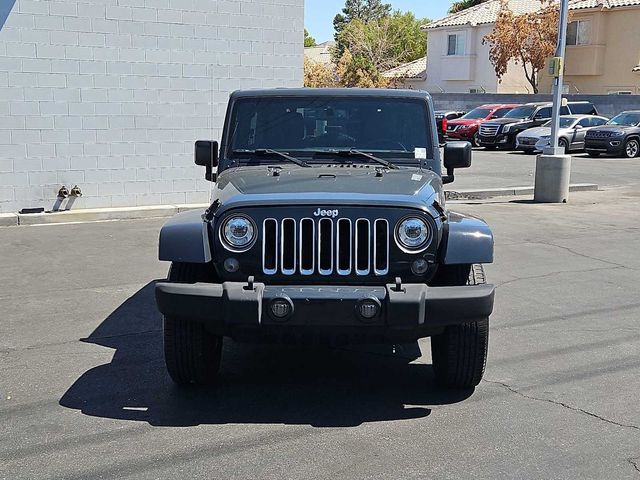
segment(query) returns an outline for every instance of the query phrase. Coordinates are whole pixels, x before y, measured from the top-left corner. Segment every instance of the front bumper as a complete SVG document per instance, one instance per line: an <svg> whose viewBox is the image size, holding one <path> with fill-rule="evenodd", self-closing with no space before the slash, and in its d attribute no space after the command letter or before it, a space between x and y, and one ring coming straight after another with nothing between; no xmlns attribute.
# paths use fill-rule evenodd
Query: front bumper
<svg viewBox="0 0 640 480"><path fill-rule="evenodd" d="M259 334L276 330L294 332L312 332L326 337L352 333L359 335L369 333L376 337L394 341L409 341L439 333L447 326L470 322L488 317L493 309L495 287L491 285L448 287L429 287L423 284L403 284L398 291L396 285L370 286L271 286L255 282L250 289L247 283L227 282L220 284L195 283L187 284L161 282L156 284L156 302L162 315L204 323L209 331L222 335L242 337L246 333ZM286 299L294 307L291 315L284 319L276 318L271 311L271 303L277 299ZM364 299L372 300L380 305L379 313L373 318L367 319L360 316L358 307Z"/></svg>
<svg viewBox="0 0 640 480"><path fill-rule="evenodd" d="M465 141L472 140L474 136L478 129L469 129L461 130L459 127L456 131L447 131L446 136L451 139L456 140Z"/></svg>
<svg viewBox="0 0 640 480"><path fill-rule="evenodd" d="M532 152L537 151L542 152L545 148L549 146L550 142L548 139L536 139L533 144L531 141L516 139L516 150L519 150L527 152Z"/></svg>
<svg viewBox="0 0 640 480"><path fill-rule="evenodd" d="M624 150L624 142L622 138L616 137L617 138L601 139L593 140L589 139L585 140L585 151L589 152L593 152L609 154L621 154Z"/></svg>
<svg viewBox="0 0 640 480"><path fill-rule="evenodd" d="M479 135L479 142L481 146L486 146L507 147L515 144L515 135L498 133L496 136L487 136Z"/></svg>

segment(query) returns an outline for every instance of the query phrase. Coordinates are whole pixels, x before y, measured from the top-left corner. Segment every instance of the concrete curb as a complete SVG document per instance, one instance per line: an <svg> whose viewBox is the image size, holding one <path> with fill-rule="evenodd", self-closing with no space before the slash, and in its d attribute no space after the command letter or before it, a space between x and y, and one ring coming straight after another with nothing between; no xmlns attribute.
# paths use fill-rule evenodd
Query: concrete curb
<svg viewBox="0 0 640 480"><path fill-rule="evenodd" d="M0 214L0 227L11 226L19 225L18 224L18 215L13 213L10 213L6 214Z"/></svg>
<svg viewBox="0 0 640 480"><path fill-rule="evenodd" d="M166 218L181 212L196 209L206 209L209 204L187 204L183 205L163 205L132 207L124 207L89 209L32 214L0 214L0 227L24 225L38 225L70 223L139 219L152 218ZM504 196L514 196L533 195L534 187L510 187L508 188L484 189L470 189L459 191L445 191L448 200L478 200ZM569 192L588 191L598 191L598 184L572 184Z"/></svg>
<svg viewBox="0 0 640 480"><path fill-rule="evenodd" d="M206 209L210 204L186 204L182 205L163 205L132 207L124 207L89 209L32 214L3 214L0 218L0 226L33 225L104 221L142 219L147 218L166 218L181 212L196 209Z"/></svg>
<svg viewBox="0 0 640 480"><path fill-rule="evenodd" d="M534 186L529 187L516 187L489 189L469 189L458 191L447 191L445 192L447 200L477 200L505 196L515 196L534 195ZM584 184L574 184L570 185L569 192L590 191L598 191L598 184Z"/></svg>

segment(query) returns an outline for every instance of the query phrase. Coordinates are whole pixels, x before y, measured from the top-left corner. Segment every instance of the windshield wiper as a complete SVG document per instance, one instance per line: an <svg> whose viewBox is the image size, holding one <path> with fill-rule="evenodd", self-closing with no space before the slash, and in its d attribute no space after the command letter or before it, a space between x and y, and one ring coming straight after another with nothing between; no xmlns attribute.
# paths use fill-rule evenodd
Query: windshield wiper
<svg viewBox="0 0 640 480"><path fill-rule="evenodd" d="M289 161L299 166L304 167L311 167L306 161L291 156L286 153L271 149L236 149L231 153L238 154L252 154L258 156L272 155L276 155Z"/></svg>
<svg viewBox="0 0 640 480"><path fill-rule="evenodd" d="M318 153L322 153L335 154L339 156L359 156L367 158L386 167L390 169L398 169L398 166L388 161L363 151L354 149L349 149L345 150L330 150L315 152Z"/></svg>

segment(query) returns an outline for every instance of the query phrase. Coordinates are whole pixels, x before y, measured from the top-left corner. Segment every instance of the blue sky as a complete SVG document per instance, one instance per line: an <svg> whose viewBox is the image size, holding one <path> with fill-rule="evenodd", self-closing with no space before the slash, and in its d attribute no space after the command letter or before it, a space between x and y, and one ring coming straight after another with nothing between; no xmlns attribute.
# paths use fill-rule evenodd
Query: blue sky
<svg viewBox="0 0 640 480"><path fill-rule="evenodd" d="M333 27L332 22L335 15L340 12L344 5L344 0L305 0L305 26L309 32L319 43L333 38ZM412 11L417 17L435 19L445 16L448 9L452 1L444 0L386 0L386 3L390 3L394 9L399 9L405 11Z"/></svg>

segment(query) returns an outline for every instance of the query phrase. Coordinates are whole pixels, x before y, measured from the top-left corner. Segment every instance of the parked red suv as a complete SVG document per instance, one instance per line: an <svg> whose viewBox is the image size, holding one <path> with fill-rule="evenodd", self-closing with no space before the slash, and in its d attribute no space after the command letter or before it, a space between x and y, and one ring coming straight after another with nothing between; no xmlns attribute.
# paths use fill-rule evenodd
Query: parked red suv
<svg viewBox="0 0 640 480"><path fill-rule="evenodd" d="M469 141L476 147L480 146L479 142L478 133L479 125L484 121L503 117L507 112L520 105L514 104L486 104L478 107L472 110L460 118L448 121L446 131L446 137L451 139Z"/></svg>

